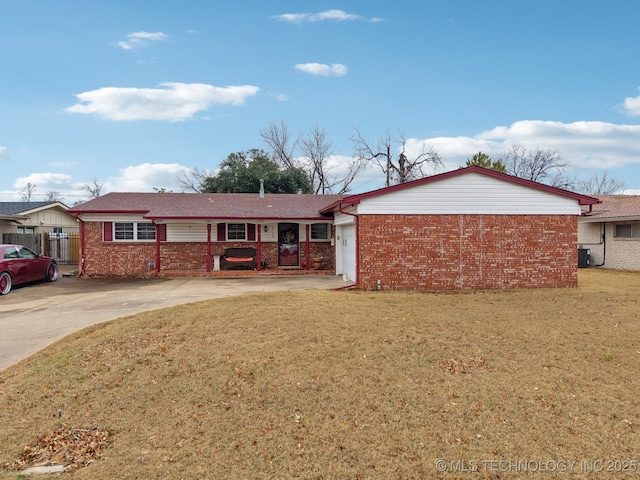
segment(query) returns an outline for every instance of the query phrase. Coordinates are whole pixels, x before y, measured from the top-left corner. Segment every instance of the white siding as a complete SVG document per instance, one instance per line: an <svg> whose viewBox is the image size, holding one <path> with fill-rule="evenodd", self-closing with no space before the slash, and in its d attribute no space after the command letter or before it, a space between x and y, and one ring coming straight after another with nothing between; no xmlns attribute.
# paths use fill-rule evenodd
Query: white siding
<svg viewBox="0 0 640 480"><path fill-rule="evenodd" d="M175 223L173 224L167 224L167 241L172 242L207 242L207 224L193 224ZM211 240L216 241L217 230L216 225L212 225Z"/></svg>
<svg viewBox="0 0 640 480"><path fill-rule="evenodd" d="M362 200L358 208L358 214L511 214L553 214L580 215L579 201L526 186L475 173L469 173L409 188L394 191Z"/></svg>

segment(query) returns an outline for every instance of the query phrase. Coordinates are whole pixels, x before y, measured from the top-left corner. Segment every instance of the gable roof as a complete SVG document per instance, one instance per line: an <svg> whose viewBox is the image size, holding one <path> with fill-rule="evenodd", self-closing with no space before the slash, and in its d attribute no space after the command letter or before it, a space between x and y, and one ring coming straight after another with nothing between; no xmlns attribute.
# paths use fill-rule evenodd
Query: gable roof
<svg viewBox="0 0 640 480"><path fill-rule="evenodd" d="M322 209L323 213L337 211L341 205L354 205L358 204L365 199L393 192L440 181L445 179L473 173L484 175L515 184L516 184L576 200L581 205L593 205L599 203L599 199L566 190L520 178L481 167L475 166L471 166L455 170L388 187L383 188L360 194L347 196Z"/></svg>
<svg viewBox="0 0 640 480"><path fill-rule="evenodd" d="M66 211L68 207L60 202L55 201L26 202L22 201L20 202L0 202L0 215L25 215L44 208L54 206L58 206Z"/></svg>
<svg viewBox="0 0 640 480"><path fill-rule="evenodd" d="M327 205L340 199L342 195L280 194L265 194L262 199L258 193L109 193L72 208L68 212L80 215L85 214L139 214L148 219L157 220L200 219L254 219L258 220L279 219L324 219L320 210Z"/></svg>
<svg viewBox="0 0 640 480"><path fill-rule="evenodd" d="M636 220L640 220L640 195L599 195L597 196L601 203L594 206L592 211L581 218L581 221L586 222L619 221Z"/></svg>

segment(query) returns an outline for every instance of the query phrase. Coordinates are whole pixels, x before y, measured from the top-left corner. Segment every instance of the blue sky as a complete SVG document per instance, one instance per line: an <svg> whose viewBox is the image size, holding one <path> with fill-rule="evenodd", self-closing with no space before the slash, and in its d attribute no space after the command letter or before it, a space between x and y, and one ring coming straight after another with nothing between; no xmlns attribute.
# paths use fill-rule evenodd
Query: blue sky
<svg viewBox="0 0 640 480"><path fill-rule="evenodd" d="M36 186L31 199L40 200L55 190L69 206L87 197L81 186L97 178L104 191L153 191L153 187L179 191L176 179L187 168L214 171L231 152L266 147L258 132L271 123L284 122L292 133L307 133L317 124L333 143L336 166L351 156L354 126L373 143L387 132L404 135L408 147L417 152L425 145L436 149L448 170L459 167L478 150L493 156L517 143L531 149L557 149L581 179L605 172L627 183L627 193L640 193L640 3L635 0L529 0L319 1L172 1L0 0L0 201L19 201L27 182ZM352 185L354 193L382 186L383 172L370 168Z"/></svg>

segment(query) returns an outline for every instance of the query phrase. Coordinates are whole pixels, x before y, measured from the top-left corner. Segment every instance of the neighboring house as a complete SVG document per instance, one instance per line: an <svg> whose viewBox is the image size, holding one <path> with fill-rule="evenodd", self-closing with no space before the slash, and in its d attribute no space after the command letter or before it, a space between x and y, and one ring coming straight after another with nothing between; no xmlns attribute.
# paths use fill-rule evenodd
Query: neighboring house
<svg viewBox="0 0 640 480"><path fill-rule="evenodd" d="M67 212L68 207L62 203L57 201L42 201L40 202L0 202L0 234L7 233L15 234L64 233L78 232L78 224L74 217Z"/></svg>
<svg viewBox="0 0 640 480"><path fill-rule="evenodd" d="M352 196L230 194L114 193L99 197L70 210L80 221L81 250L84 273L126 275L173 270L211 271L216 268L213 258L229 247L254 247L259 258L268 260L268 268L310 268L310 258L323 257L323 268L346 277L361 289L451 289L541 287L569 287L577 285L577 232L581 206L596 204L597 199L517 178L479 167L468 167L399 185Z"/></svg>
<svg viewBox="0 0 640 480"><path fill-rule="evenodd" d="M593 206L592 211L582 216L579 221L578 239L579 247L588 251L589 259L588 266L627 270L640 270L640 196L634 195L596 195L601 203Z"/></svg>

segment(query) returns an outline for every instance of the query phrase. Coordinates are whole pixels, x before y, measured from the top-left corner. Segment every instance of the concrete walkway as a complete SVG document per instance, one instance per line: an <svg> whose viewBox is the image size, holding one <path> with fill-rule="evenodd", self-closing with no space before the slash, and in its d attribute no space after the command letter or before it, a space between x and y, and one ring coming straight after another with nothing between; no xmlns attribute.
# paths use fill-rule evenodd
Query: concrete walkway
<svg viewBox="0 0 640 480"><path fill-rule="evenodd" d="M94 324L146 311L199 301L249 293L307 289L319 289L326 290L345 286L342 277L333 275L310 275L306 276L290 276L239 278L183 278L161 279L80 279L72 277L62 277L54 283L38 283L15 287L8 295L0 296L0 371L69 334Z"/></svg>

